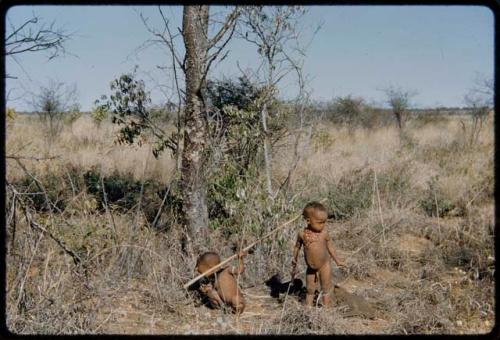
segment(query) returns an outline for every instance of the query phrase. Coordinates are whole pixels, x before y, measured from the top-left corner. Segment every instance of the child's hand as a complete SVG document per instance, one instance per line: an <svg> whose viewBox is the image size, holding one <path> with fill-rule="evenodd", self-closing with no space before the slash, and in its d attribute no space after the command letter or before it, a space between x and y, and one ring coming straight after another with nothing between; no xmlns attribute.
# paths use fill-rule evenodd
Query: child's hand
<svg viewBox="0 0 500 340"><path fill-rule="evenodd" d="M296 273L297 263L296 261L292 260L292 269L291 274L292 278L295 277Z"/></svg>
<svg viewBox="0 0 500 340"><path fill-rule="evenodd" d="M339 260L339 261L336 262L337 266L340 267L346 268L346 267L345 263Z"/></svg>

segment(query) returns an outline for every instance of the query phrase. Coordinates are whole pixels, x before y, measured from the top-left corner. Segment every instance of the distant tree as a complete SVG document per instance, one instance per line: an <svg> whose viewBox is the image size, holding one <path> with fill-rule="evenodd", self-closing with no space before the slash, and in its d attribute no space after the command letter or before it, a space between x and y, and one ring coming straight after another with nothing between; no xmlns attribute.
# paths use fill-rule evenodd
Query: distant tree
<svg viewBox="0 0 500 340"><path fill-rule="evenodd" d="M464 95L464 101L470 114L472 118L472 122L469 134L469 144L472 145L477 143L481 131L490 111L490 104L492 104L492 97L483 93L479 92L474 88ZM461 121L463 129L465 130L465 124Z"/></svg>
<svg viewBox="0 0 500 340"><path fill-rule="evenodd" d="M355 98L350 95L347 96L335 98L334 102L333 102L329 111L329 119L337 123L344 124L350 126L361 124L362 120L364 100L361 98Z"/></svg>
<svg viewBox="0 0 500 340"><path fill-rule="evenodd" d="M73 125L75 121L76 121L82 116L81 107L79 103L74 103L69 106L68 111L64 118L65 118L65 123L67 123L70 127L71 131L73 131Z"/></svg>
<svg viewBox="0 0 500 340"><path fill-rule="evenodd" d="M91 113L91 117L95 124L99 127L104 120L107 119L108 115L107 108L101 105L97 105L92 109ZM97 99L96 104L100 103Z"/></svg>
<svg viewBox="0 0 500 340"><path fill-rule="evenodd" d="M408 111L411 105L411 99L418 93L413 90L406 90L400 87L395 87L391 86L386 88L382 89L386 96L386 100L392 110L398 126L401 133L404 128L407 119Z"/></svg>
<svg viewBox="0 0 500 340"><path fill-rule="evenodd" d="M474 82L473 86L466 95L469 99L465 98L466 105L470 105L470 99L474 98L472 101L483 106L493 107L494 103L494 83L493 78L489 78L483 75L478 74Z"/></svg>
<svg viewBox="0 0 500 340"><path fill-rule="evenodd" d="M32 94L31 102L30 102L33 108L38 115L45 129L45 131L50 145L54 139L61 131L63 119L69 113L76 103L77 95L77 90L76 85L68 86L61 82L50 80L48 84L49 85L41 86L38 92Z"/></svg>

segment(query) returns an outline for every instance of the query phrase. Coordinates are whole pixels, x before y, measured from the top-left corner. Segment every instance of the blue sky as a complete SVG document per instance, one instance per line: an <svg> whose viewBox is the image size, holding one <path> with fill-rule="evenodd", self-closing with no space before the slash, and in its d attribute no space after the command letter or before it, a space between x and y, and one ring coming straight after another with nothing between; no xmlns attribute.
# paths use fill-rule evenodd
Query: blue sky
<svg viewBox="0 0 500 340"><path fill-rule="evenodd" d="M392 85L418 91L413 101L416 107L447 106L462 106L464 95L478 76L493 77L494 49L494 16L488 8L477 6L311 6L302 23L305 37L311 37L313 28L319 23L323 23L307 51L304 69L310 80L309 86L313 100L328 100L336 96L349 95L360 96L375 103L383 103L381 88ZM49 61L43 53L24 54L15 60L6 59L6 72L19 78L7 81L7 90L12 89L12 98L29 90L34 91L50 79L77 86L80 104L83 110L90 110L95 100L102 94L109 94L109 82L120 74L132 71L136 64L139 68L139 74L152 92L153 101L159 103L170 95L168 87L173 83L170 72L161 70L156 66L169 64L169 56L165 48L154 46L137 53L138 47L152 37L142 24L139 13L149 18L152 25L160 28L160 19L156 6L20 6L9 9L6 19L19 24L35 13L47 22L56 20L57 24L75 34L65 47L72 54ZM241 41L234 40L229 46L229 57L215 68L210 76L217 78L239 76L238 63L242 69L255 69L259 64L256 49ZM297 90L295 80L288 76L281 85L280 94L287 98L293 97ZM180 27L182 8L164 6L164 11L171 21L172 27ZM31 109L23 96L7 104L21 111ZM166 90L160 91L158 85L163 85ZM216 13L221 7L210 9Z"/></svg>

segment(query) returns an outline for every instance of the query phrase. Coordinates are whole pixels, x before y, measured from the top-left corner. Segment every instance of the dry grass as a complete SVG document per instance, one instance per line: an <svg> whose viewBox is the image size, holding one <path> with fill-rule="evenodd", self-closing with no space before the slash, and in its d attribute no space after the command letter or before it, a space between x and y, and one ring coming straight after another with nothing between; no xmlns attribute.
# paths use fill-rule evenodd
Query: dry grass
<svg viewBox="0 0 500 340"><path fill-rule="evenodd" d="M154 229L146 215L147 206L135 203L125 210L117 200L99 211L96 199L85 187L82 174L92 169L105 176L116 173L142 182L151 178L165 185L171 181L176 161L166 153L157 159L152 158L147 140L141 147L113 144L115 127L104 122L99 128L86 115L65 128L52 145L47 145L37 122L21 116L7 126L7 154L28 157L61 156L51 161L22 160L28 171L42 182L51 199L58 198L64 203L59 210L34 210L35 204L27 205L32 220L45 227L48 232L43 233L28 224L21 204L36 196L21 194L13 216L12 191L8 191L6 214L8 221L7 284L7 326L14 333L71 334L75 333L206 334L341 334L488 333L493 325L493 225L493 123L489 120L477 145L467 145L460 122L452 117L439 121L438 126L429 123L408 125L408 139L402 142L396 129L388 127L372 130L357 129L352 131L325 124L316 127L310 143L303 142L301 147L305 152L293 176L290 191L279 196L270 208L263 198L262 179L256 178L247 186L244 200L229 203L241 222L230 237L222 228L214 230L200 249L217 250L223 258L232 254L234 245L244 237L248 242L300 211L306 201L326 197L347 212L328 226L339 254L349 267L346 273L335 271L335 282L373 305L380 315L374 319L348 315L346 305L336 304L328 313L322 308L305 309L295 295L277 300L270 298L264 282L276 273L286 282L289 277L291 253L300 222L257 247L246 259L246 269L239 281L247 297L247 308L241 316L229 315L201 306L196 293L182 290L182 284L191 278L197 254L183 255L179 245L180 229L175 223L167 230ZM277 185L287 174L293 155L291 144L286 144L274 154L274 180ZM27 176L13 159L7 160L7 180L17 188ZM146 191L139 198L156 208L162 198ZM77 266L56 239L82 259ZM306 268L302 260L298 268L301 273ZM49 175L60 181L48 182ZM75 178L69 186L66 178Z"/></svg>
<svg viewBox="0 0 500 340"><path fill-rule="evenodd" d="M140 146L119 145L115 143L117 127L105 120L98 128L89 116L83 115L70 126L66 125L52 146L47 145L43 136L43 132L35 118L20 117L7 132L7 138L8 152L18 155L39 156L58 156L59 158L48 165L44 163L35 163L33 168L37 173L52 172L57 172L58 168L64 169L67 165L81 169L90 169L97 166L106 175L110 174L115 170L122 174L132 174L135 179L154 178L162 183L167 183L171 180L175 167L175 160L165 152L156 160L152 155L150 146L147 142ZM22 175L16 167L7 167L7 176L12 180L17 179L16 175ZM143 174L145 161L149 165Z"/></svg>

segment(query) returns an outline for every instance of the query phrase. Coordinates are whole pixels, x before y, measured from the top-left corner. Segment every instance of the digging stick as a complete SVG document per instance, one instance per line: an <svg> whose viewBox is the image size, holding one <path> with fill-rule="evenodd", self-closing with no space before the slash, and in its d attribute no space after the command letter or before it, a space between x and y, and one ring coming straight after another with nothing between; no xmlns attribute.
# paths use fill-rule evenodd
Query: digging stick
<svg viewBox="0 0 500 340"><path fill-rule="evenodd" d="M213 273L224 265L230 262L230 261L238 256L238 254L234 254L217 265L202 273L197 276L182 286L185 290L194 283L206 275L212 274ZM302 216L302 214L295 215L295 217L279 226L276 228L252 243L243 249L242 252L246 252L258 243L263 240L270 236L279 230L280 230L287 226ZM324 198L319 201L320 203L325 202L328 198Z"/></svg>
<svg viewBox="0 0 500 340"><path fill-rule="evenodd" d="M234 254L215 266L197 276L185 284L184 284L183 288L186 289L194 283L206 275L212 274L213 273L226 264L230 262L230 261L238 256L238 254ZM301 213L290 220L284 223L273 230L269 232L265 235L244 248L242 251L246 252L258 243L267 238L273 234L287 226L302 216Z"/></svg>

